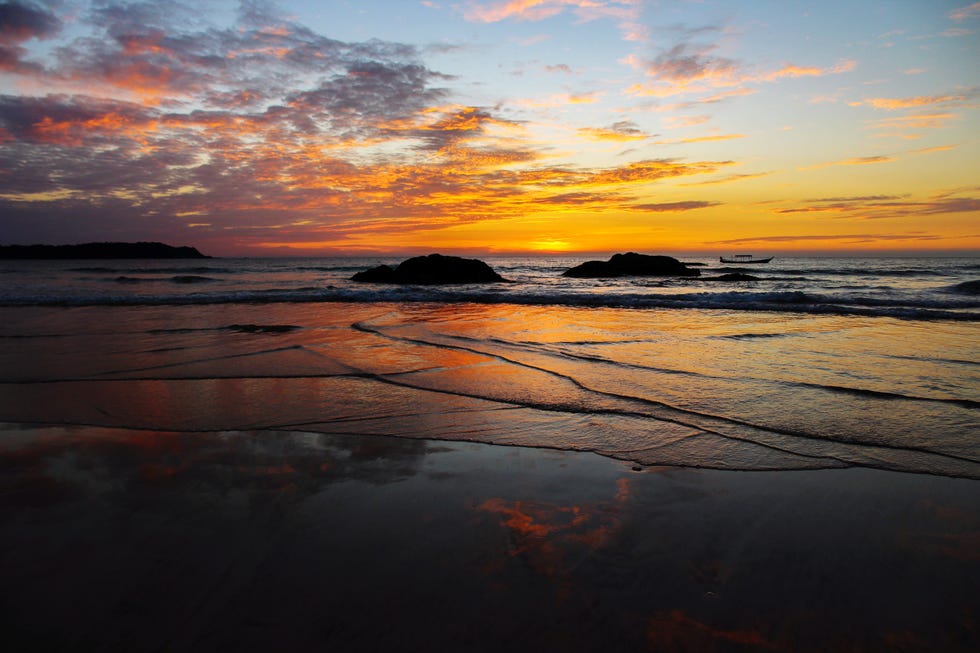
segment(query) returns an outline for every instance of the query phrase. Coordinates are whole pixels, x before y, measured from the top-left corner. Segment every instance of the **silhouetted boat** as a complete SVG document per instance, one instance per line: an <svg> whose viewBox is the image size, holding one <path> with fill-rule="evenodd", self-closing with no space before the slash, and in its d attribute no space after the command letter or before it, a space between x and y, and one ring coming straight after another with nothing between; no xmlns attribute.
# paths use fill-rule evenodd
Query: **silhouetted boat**
<svg viewBox="0 0 980 653"><path fill-rule="evenodd" d="M749 264L762 264L769 263L773 257L763 258L756 258L750 254L740 254L738 255L734 255L730 257L720 257L720 262L730 264L738 264L742 265Z"/></svg>

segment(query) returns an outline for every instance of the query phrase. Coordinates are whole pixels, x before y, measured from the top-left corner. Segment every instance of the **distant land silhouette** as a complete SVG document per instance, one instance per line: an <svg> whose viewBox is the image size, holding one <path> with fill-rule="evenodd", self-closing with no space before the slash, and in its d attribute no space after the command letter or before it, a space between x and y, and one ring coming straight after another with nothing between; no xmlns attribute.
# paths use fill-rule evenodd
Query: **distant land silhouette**
<svg viewBox="0 0 980 653"><path fill-rule="evenodd" d="M135 243L115 242L94 242L75 245L16 245L0 246L0 259L138 259L142 258L189 259L212 258L202 254L195 248L186 246L176 247L157 242L139 242Z"/></svg>

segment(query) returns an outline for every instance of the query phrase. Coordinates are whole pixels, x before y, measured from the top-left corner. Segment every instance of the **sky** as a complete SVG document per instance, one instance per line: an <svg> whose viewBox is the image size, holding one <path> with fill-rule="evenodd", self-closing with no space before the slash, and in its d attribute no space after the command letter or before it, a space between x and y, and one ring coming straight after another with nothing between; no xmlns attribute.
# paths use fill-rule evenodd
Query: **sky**
<svg viewBox="0 0 980 653"><path fill-rule="evenodd" d="M980 253L980 2L913 1L527 0L118 1L0 1L0 244L160 241L220 256L361 255L438 252L465 254L641 252L804 253Z"/></svg>

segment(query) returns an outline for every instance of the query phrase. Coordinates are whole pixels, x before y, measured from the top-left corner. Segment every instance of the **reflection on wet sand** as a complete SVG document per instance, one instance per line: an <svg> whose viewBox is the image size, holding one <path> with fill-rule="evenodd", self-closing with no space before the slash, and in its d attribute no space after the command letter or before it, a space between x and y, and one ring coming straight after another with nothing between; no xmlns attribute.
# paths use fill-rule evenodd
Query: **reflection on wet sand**
<svg viewBox="0 0 980 653"><path fill-rule="evenodd" d="M701 653L712 653L718 651L750 651L754 650L791 651L766 640L759 632L751 630L721 630L696 620L679 610L656 614L650 621L648 633L648 644L650 649L664 653L680 653L686 651L697 651Z"/></svg>
<svg viewBox="0 0 980 653"><path fill-rule="evenodd" d="M0 432L0 626L16 650L392 650L827 651L973 651L979 639L975 593L980 571L973 547L980 507L970 481L852 469L811 472L708 472L665 467L638 473L621 463L590 454L399 438L272 431L173 432L6 424Z"/></svg>
<svg viewBox="0 0 980 653"><path fill-rule="evenodd" d="M508 555L521 558L536 572L555 579L568 575L583 557L609 543L621 526L621 512L629 498L629 478L621 478L616 481L617 492L611 500L577 505L562 505L533 501L508 501L498 498L489 499L478 506L477 510L497 515L512 535Z"/></svg>

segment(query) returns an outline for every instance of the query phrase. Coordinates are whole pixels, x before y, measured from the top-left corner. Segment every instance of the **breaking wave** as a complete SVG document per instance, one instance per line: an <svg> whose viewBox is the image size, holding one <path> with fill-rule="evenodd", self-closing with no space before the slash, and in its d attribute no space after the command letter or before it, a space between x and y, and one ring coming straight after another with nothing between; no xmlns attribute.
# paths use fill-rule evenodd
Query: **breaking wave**
<svg viewBox="0 0 980 653"><path fill-rule="evenodd" d="M343 302L360 303L378 303L397 302L450 304L457 303L569 306L645 309L674 308L788 312L815 314L878 316L922 320L980 321L980 301L959 298L951 299L890 300L883 298L838 296L796 291L753 292L735 291L683 293L673 294L576 292L512 292L504 290L445 288L427 288L411 286L379 289L321 288L310 287L287 290L270 289L174 295L93 295L69 297L33 296L0 298L0 306L87 306L174 305ZM177 284L206 284L215 279L188 275L171 279Z"/></svg>

